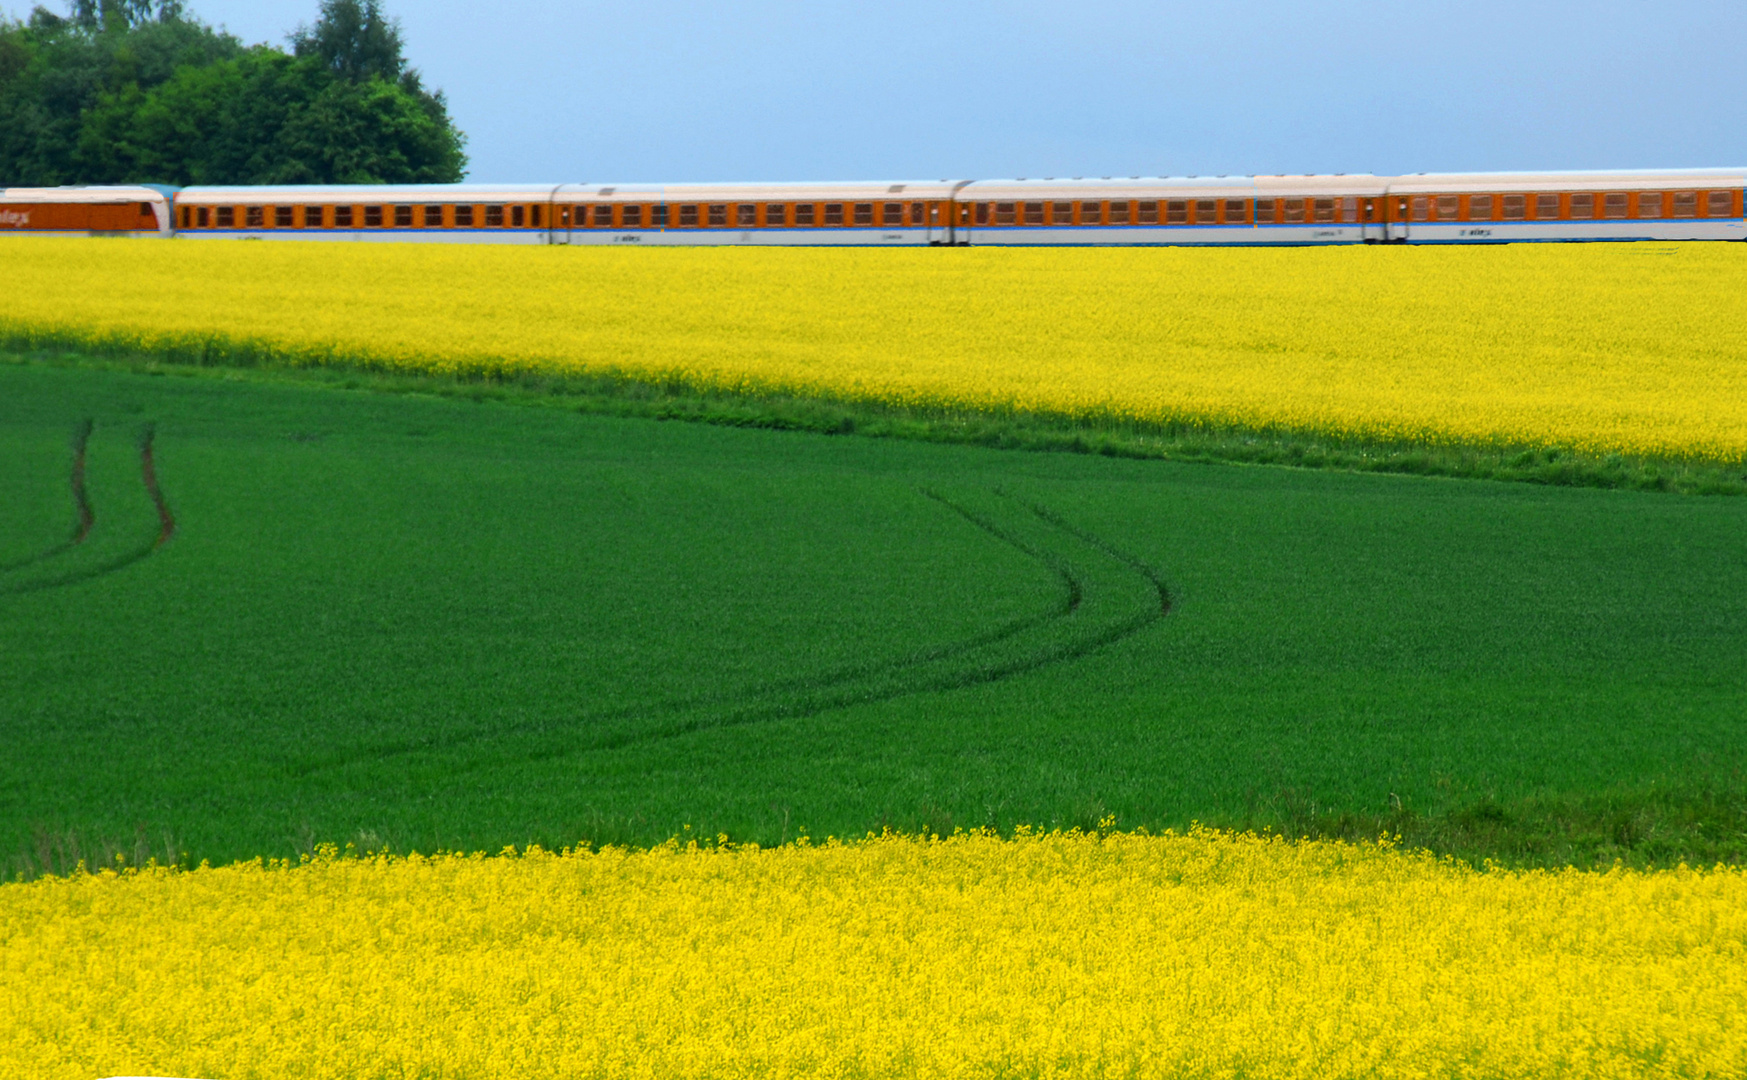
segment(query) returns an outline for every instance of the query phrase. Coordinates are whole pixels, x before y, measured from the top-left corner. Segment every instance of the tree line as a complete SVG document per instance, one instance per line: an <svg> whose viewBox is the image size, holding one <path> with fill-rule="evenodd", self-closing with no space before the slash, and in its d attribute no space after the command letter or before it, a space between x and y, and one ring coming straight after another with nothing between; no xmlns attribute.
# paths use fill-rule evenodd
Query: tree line
<svg viewBox="0 0 1747 1080"><path fill-rule="evenodd" d="M383 14L379 0L321 0L317 21L292 33L287 49L249 45L192 17L181 0L73 0L66 16L37 7L23 20L0 18L0 186L133 183L196 184L379 183L456 182L466 172L465 136L452 124L442 92L427 90L405 58L399 23Z"/></svg>

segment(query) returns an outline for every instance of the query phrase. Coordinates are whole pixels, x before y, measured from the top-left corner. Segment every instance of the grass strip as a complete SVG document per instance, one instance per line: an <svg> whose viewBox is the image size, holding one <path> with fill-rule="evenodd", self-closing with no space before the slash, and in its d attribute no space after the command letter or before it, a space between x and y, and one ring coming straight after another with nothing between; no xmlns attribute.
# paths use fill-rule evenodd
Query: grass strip
<svg viewBox="0 0 1747 1080"><path fill-rule="evenodd" d="M0 337L0 362L95 368L141 373L291 381L392 394L423 394L572 409L583 413L750 428L899 439L1003 449L1201 463L1226 463L1490 480L1560 486L1716 495L1747 495L1747 463L1619 454L1594 455L1566 447L1500 443L1391 440L1270 426L1262 427L1077 417L1040 411L996 411L927 407L703 387L678 379L649 381L618 373L562 374L503 372L483 375L383 372L364 362L337 361L321 366L292 365L250 350L213 350L197 354L154 355L85 344L62 344L33 337Z"/></svg>

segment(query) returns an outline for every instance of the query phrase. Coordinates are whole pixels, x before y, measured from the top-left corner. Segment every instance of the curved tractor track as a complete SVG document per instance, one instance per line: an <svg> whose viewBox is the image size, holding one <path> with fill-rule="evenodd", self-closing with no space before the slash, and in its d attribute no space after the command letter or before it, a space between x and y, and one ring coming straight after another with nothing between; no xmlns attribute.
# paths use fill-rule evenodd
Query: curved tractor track
<svg viewBox="0 0 1747 1080"><path fill-rule="evenodd" d="M155 537L93 563L59 570L75 553L82 552L100 523L87 486L87 465L90 439L95 429L94 421L86 420L76 427L73 438L70 483L75 509L75 524L69 539L35 554L0 566L0 595L17 595L81 583L124 569L148 557L169 542L176 530L176 521L157 480L155 457L155 425L147 424L142 430L138 446L141 480L156 513L158 527ZM31 568L51 567L46 577L29 574Z"/></svg>
<svg viewBox="0 0 1747 1080"><path fill-rule="evenodd" d="M945 493L921 488L918 493L990 540L1015 550L1045 568L1057 582L1057 594L1043 609L975 635L891 658L716 694L655 701L583 713L567 720L538 721L377 747L365 754L346 754L309 764L303 775L396 756L455 749L481 741L531 735L536 743L524 753L529 760L551 759L581 752L614 750L710 730L811 716L831 710L927 692L948 692L998 682L1084 657L1143 631L1171 612L1171 593L1160 575L1146 563L1041 505L998 490Z"/></svg>

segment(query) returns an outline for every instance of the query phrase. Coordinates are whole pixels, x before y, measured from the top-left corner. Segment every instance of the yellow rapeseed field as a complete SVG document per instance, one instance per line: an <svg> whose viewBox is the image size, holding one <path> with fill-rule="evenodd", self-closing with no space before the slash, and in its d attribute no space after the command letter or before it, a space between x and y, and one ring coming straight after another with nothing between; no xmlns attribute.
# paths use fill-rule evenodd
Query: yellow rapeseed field
<svg viewBox="0 0 1747 1080"><path fill-rule="evenodd" d="M1062 1077L1524 1077L1739 1077L1747 1067L1747 874L1741 871L1485 872L1380 845L1297 842L1194 831L1187 835L1036 833L731 849L675 843L651 851L389 858L320 856L303 864L89 875L0 886L0 1076L85 1079L109 1074L290 1078Z"/></svg>
<svg viewBox="0 0 1747 1080"><path fill-rule="evenodd" d="M0 334L155 349L252 351L292 362L363 361L391 368L448 371L609 371L725 388L751 388L901 403L1287 429L1420 440L1522 444L1730 461L1747 457L1747 250L1736 244L1523 245L1485 248L1191 249L648 249L213 241L14 239L0 239Z"/></svg>

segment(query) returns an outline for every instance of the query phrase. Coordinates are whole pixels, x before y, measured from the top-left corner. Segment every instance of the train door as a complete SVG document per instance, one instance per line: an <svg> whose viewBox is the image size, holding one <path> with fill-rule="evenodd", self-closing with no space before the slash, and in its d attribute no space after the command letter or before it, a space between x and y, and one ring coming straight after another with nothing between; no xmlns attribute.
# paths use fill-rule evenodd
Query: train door
<svg viewBox="0 0 1747 1080"><path fill-rule="evenodd" d="M575 211L572 205L555 204L550 207L550 243L556 245L567 245L571 243L571 232L575 224L572 219Z"/></svg>
<svg viewBox="0 0 1747 1080"><path fill-rule="evenodd" d="M1359 199L1359 212L1361 240L1365 243L1377 243L1386 240L1386 227L1384 223L1386 203L1386 198L1382 196L1366 196Z"/></svg>
<svg viewBox="0 0 1747 1080"><path fill-rule="evenodd" d="M1409 198L1403 195L1389 194L1379 200L1384 206L1385 224L1383 228L1383 239L1387 242L1404 242L1409 239L1410 231Z"/></svg>
<svg viewBox="0 0 1747 1080"><path fill-rule="evenodd" d="M943 220L950 210L950 205L937 201L932 201L924 205L926 217L926 242L931 245L938 245L948 242L949 223Z"/></svg>

